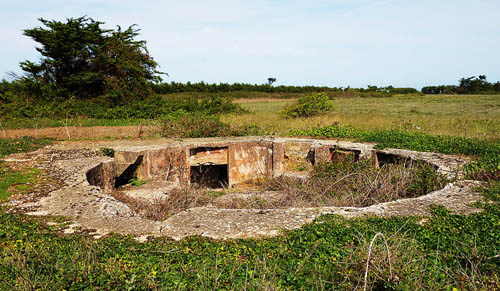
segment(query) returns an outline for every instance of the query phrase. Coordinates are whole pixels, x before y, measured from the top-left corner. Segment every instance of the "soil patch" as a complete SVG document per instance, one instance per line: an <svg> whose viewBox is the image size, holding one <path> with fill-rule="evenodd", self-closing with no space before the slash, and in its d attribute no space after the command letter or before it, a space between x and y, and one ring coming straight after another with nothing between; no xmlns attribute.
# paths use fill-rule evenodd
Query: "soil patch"
<svg viewBox="0 0 500 291"><path fill-rule="evenodd" d="M104 126L82 127L68 126L70 127L57 127L33 129L7 129L2 132L2 137L7 138L17 138L25 136L30 136L38 138L53 138L61 140L70 139L92 139L113 137L116 138L122 138L131 137L135 138L145 136L157 135L159 131L157 127L151 126Z"/></svg>

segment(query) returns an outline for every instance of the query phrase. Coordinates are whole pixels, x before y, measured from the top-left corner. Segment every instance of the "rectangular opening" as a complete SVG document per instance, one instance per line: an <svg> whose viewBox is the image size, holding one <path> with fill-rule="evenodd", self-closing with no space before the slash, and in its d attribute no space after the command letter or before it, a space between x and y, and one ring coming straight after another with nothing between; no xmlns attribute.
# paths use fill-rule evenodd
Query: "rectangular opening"
<svg viewBox="0 0 500 291"><path fill-rule="evenodd" d="M189 149L190 181L191 185L198 184L200 187L215 188L227 187L229 183L228 172L228 149L227 145L222 147L198 147Z"/></svg>
<svg viewBox="0 0 500 291"><path fill-rule="evenodd" d="M361 151L357 150L344 149L338 148L331 148L330 151L330 161L333 162L342 162L347 160L350 159L354 161L358 161Z"/></svg>
<svg viewBox="0 0 500 291"><path fill-rule="evenodd" d="M376 153L376 154L378 165L378 167L380 167L387 164L393 164L408 163L412 161L411 158L406 157L394 154L379 152Z"/></svg>
<svg viewBox="0 0 500 291"><path fill-rule="evenodd" d="M228 168L227 164L223 165L209 164L200 164L202 165L190 166L190 181L192 185L196 184L201 187L212 188L223 188L228 186Z"/></svg>

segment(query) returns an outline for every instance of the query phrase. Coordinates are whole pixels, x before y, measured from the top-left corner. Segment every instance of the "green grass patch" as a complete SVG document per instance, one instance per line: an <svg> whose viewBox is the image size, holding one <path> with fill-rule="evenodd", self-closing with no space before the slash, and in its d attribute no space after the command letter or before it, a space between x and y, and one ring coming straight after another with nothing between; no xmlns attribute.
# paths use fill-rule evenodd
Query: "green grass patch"
<svg viewBox="0 0 500 291"><path fill-rule="evenodd" d="M372 97L362 98L335 98L331 101L334 109L331 113L308 118L284 119L278 112L290 104L291 100L264 99L260 100L242 99L236 101L246 109L251 110L254 114L244 114L236 116L226 116L225 120L233 124L253 124L257 125L267 132L283 135L293 129L310 130L314 128L333 124L337 124L369 130L393 130L441 135L469 137L492 140L500 140L500 95L428 95L424 96L404 95L397 95L392 97L376 98Z"/></svg>
<svg viewBox="0 0 500 291"><path fill-rule="evenodd" d="M141 244L129 237L116 235L100 240L93 240L80 235L60 237L36 218L0 213L0 235L2 247L0 251L0 289L34 289L79 290L87 288L105 290L195 289L232 290L249 289L253 290L274 289L296 290L333 289L344 290L362 286L369 243L376 233L381 232L387 238L392 270L391 277L384 244L380 240L374 244L368 278L368 287L395 290L450 290L454 287L464 289L493 289L499 287L500 261L497 257L500 246L500 208L495 204L486 207L483 212L469 216L454 215L441 208L436 208L426 222L422 223L420 218L389 218L347 219L336 216L323 216L314 223L276 238L259 240L240 240L218 241L194 237L178 242L165 239L158 239Z"/></svg>
<svg viewBox="0 0 500 291"><path fill-rule="evenodd" d="M42 172L38 169L25 169L21 171L14 171L7 167L4 162L0 161L0 202L7 199L15 192L25 192L31 189L32 185L36 180L37 176ZM51 143L52 139L38 139L30 137L23 137L16 139L0 139L0 157L3 157L7 155L17 153L35 150Z"/></svg>
<svg viewBox="0 0 500 291"><path fill-rule="evenodd" d="M0 139L0 157L3 157L7 155L17 153L35 150L39 148L43 147L51 143L53 140L46 138L39 139L31 137L20 137L22 138L8 139Z"/></svg>
<svg viewBox="0 0 500 291"><path fill-rule="evenodd" d="M137 178L133 178L129 180L129 183L133 186L139 186L143 185L147 183L147 181L140 179Z"/></svg>
<svg viewBox="0 0 500 291"><path fill-rule="evenodd" d="M21 170L23 171L14 171L0 162L0 202L6 201L12 194L17 193L24 193L31 189L36 181L37 177L41 174L41 170L32 168L26 169Z"/></svg>

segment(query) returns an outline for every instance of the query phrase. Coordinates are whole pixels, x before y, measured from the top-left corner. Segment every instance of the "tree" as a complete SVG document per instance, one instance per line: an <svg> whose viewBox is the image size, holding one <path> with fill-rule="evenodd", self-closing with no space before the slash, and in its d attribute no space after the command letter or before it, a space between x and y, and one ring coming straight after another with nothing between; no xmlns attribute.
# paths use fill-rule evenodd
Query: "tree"
<svg viewBox="0 0 500 291"><path fill-rule="evenodd" d="M269 77L268 79L268 83L271 87L273 83L276 82L277 79L273 77Z"/></svg>
<svg viewBox="0 0 500 291"><path fill-rule="evenodd" d="M114 30L101 28L102 23L87 17L69 18L64 22L52 20L38 19L45 26L24 30L24 35L28 36L40 44L36 49L42 56L39 63L28 61L21 62L20 66L25 72L24 78L35 83L39 92L47 99L55 98L66 99L73 97L80 99L92 99L96 98L111 105L116 105L122 102L145 98L151 94L151 82L161 82L160 73L156 69L158 65L149 54L145 41L134 40L138 35L139 30L134 24L123 31L119 26Z"/></svg>
<svg viewBox="0 0 500 291"><path fill-rule="evenodd" d="M492 84L491 84L486 80L486 76L484 75L480 75L479 77L471 76L473 77L465 78L460 78L459 83L458 92L462 94L473 94L484 93L492 89L493 89Z"/></svg>

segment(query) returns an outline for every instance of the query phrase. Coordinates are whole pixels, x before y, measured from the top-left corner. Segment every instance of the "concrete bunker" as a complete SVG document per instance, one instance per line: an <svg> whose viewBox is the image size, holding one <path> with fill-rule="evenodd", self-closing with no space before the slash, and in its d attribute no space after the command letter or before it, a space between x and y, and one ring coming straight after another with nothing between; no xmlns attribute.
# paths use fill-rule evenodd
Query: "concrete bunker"
<svg viewBox="0 0 500 291"><path fill-rule="evenodd" d="M180 145L174 145L137 151L125 151L115 150L115 157L89 170L86 175L89 184L98 186L106 193L110 193L127 184L133 178L145 181L151 185L163 189L172 189L183 185L207 188L225 188L258 179L278 177L284 175L303 175L312 170L315 164L342 162L348 160L358 161L367 160L373 160L374 166L379 167L390 164L407 163L415 161L422 161L432 165L438 172L440 168L433 160L422 157L407 155L404 151L376 150L370 145L342 142L293 139L262 139L257 140L246 140L225 142L187 143Z"/></svg>
<svg viewBox="0 0 500 291"><path fill-rule="evenodd" d="M109 161L100 164L86 172L87 180L90 185L99 186L105 193L110 193L119 188L128 184L132 178L152 183L164 189L187 185L198 186L206 188L223 188L265 177L272 177L275 173L273 169L273 143L268 141L225 142L198 144L187 144L180 146L167 146L163 148L157 148L138 151L125 151L115 150L115 156Z"/></svg>
<svg viewBox="0 0 500 291"><path fill-rule="evenodd" d="M164 139L152 140L99 141L80 143L59 143L27 157L49 169L58 169L56 174L65 173L67 183L40 200L34 215L64 215L85 228L96 229L99 235L114 232L138 235L166 236L179 239L191 235L199 235L217 238L238 238L277 235L281 229L293 229L311 221L319 215L327 213L343 215L345 217L426 215L428 206L437 204L458 212L474 212L469 203L481 198L473 192L474 182L461 181L462 166L471 160L463 157L395 149L376 150L374 145L340 141L291 138L246 137L238 138L189 139L178 141ZM300 183L311 180L310 168L321 163L333 163L352 158L358 161L377 161L380 170L390 167L390 162L399 163L407 160L420 161L430 164L438 173L457 178L438 190L402 199L398 197L353 207L349 204L296 205L279 203L292 200L288 191L282 191L278 188L258 192L251 180L267 177L272 179L264 179L279 182L281 178L297 179ZM333 178L326 183L302 184L308 186L300 188L308 191L314 186L319 192L328 191L339 186ZM177 208L166 215L152 217L168 202ZM197 184L210 188L220 188L222 183L232 190L206 190L187 186ZM200 196L192 196L203 191L211 201L191 205L191 200L200 201ZM102 148L112 148L115 152L114 158L102 154ZM138 186L127 184L131 177L147 182ZM360 182L371 187L370 181L360 174ZM372 188L376 189L382 176L378 176ZM375 168L372 164L364 162L360 166ZM339 187L342 193L364 193L360 191L348 192ZM18 206L31 210L28 203Z"/></svg>

